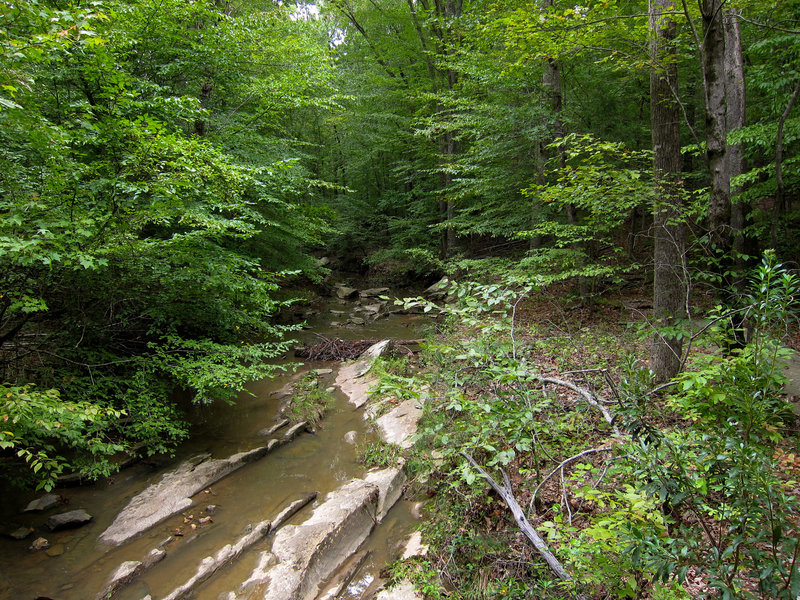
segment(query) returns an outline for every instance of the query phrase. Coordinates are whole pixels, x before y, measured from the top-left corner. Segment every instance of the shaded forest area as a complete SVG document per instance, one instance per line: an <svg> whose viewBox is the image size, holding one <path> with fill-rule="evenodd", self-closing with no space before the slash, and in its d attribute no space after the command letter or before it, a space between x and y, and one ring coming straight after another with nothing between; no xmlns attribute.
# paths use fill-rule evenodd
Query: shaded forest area
<svg viewBox="0 0 800 600"><path fill-rule="evenodd" d="M576 453L611 454L616 464L578 463L597 477L579 498L550 498L563 512L547 513L554 543L569 555L570 584L544 589L539 573L479 568L461 583L462 594L507 597L580 592L614 596L679 598L682 579L697 573L700 588L727 597L798 597L797 524L788 458L798 443L790 403L781 393L784 344L795 329L800 220L800 3L720 0L591 1L331 0L316 2L141 0L0 0L0 465L4 478L49 489L68 471L95 478L113 471L112 456L126 450L165 453L188 434L174 398L181 392L199 403L233 400L248 381L275 373L293 332L275 316L337 268L396 286L433 283L445 273L464 285L453 284L445 342L422 369L436 373L451 425L475 417L457 434L430 424L427 448L453 470L421 460L419 469L467 486L446 509L472 515L486 487L461 452L491 467L514 467L515 484L544 475L542 452L563 461ZM563 304L602 315L606 295L634 287L648 292L639 337L597 331L607 348L631 350L636 360L615 355L616 365L549 363L548 370L595 373L576 386L593 397L605 385L616 401L612 440L587 436L588 447L552 447L577 431L564 410L553 413L550 439L520 435L556 401L539 393L544 375L529 366L572 347L543 349L533 321L521 322L533 299L559 294ZM421 568L416 574L432 598L453 589ZM560 527L578 506L594 506L595 521ZM527 489L531 507L542 499Z"/></svg>

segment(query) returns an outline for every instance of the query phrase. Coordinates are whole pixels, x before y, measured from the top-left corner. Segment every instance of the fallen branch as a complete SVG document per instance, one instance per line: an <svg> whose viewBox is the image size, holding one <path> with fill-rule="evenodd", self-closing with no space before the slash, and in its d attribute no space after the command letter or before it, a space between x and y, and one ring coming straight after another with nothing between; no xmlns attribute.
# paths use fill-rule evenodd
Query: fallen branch
<svg viewBox="0 0 800 600"><path fill-rule="evenodd" d="M589 405L598 410L606 421L611 427L616 436L620 436L621 434L617 426L615 425L613 417L605 406L597 399L593 393L586 389L576 385L571 382L564 380L540 375L533 373L528 373L528 376L543 383L557 385L572 390L581 396Z"/></svg>
<svg viewBox="0 0 800 600"><path fill-rule="evenodd" d="M538 493L544 484L555 474L563 469L567 464L584 456L605 451L611 451L611 448L605 447L600 447L602 448L589 449L572 456L564 460L549 473L539 484L535 489L532 495L529 507L533 504Z"/></svg>
<svg viewBox="0 0 800 600"><path fill-rule="evenodd" d="M481 467L475 461L470 455L463 451L459 453L485 478L490 485L500 496L511 511L514 518L523 533L530 541L554 573L563 581L572 581L571 577L558 560L550 551L547 545L525 516L512 491L510 482L506 473L500 469L504 479L504 486L499 484Z"/></svg>

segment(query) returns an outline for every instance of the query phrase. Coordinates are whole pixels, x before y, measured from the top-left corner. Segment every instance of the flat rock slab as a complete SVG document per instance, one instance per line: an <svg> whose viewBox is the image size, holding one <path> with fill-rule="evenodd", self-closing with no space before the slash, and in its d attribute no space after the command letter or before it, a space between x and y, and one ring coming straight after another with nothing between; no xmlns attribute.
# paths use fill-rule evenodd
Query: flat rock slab
<svg viewBox="0 0 800 600"><path fill-rule="evenodd" d="M336 288L335 292L337 297L340 299L348 299L356 297L359 293L357 289L345 286L341 286Z"/></svg>
<svg viewBox="0 0 800 600"><path fill-rule="evenodd" d="M407 541L404 550L401 560L406 560L418 556L426 556L430 547L422 542L422 533L418 530L413 532Z"/></svg>
<svg viewBox="0 0 800 600"><path fill-rule="evenodd" d="M379 287L377 288L372 288L361 290L359 294L361 298L369 298L387 294L391 290L387 287Z"/></svg>
<svg viewBox="0 0 800 600"><path fill-rule="evenodd" d="M379 496L376 514L380 523L394 504L399 500L403 493L404 487L408 480L405 470L401 464L397 467L392 467L380 470L375 470L368 472L364 478L366 482L376 485L379 490Z"/></svg>
<svg viewBox="0 0 800 600"><path fill-rule="evenodd" d="M78 509L58 514L52 516L45 522L45 526L52 531L79 527L87 523L92 520L92 516L82 509Z"/></svg>
<svg viewBox="0 0 800 600"><path fill-rule="evenodd" d="M383 340L371 346L363 353L358 361L340 368L335 379L335 383L348 398L350 403L359 409L368 401L368 392L377 382L376 378L367 375L373 360L386 352L391 340Z"/></svg>
<svg viewBox="0 0 800 600"><path fill-rule="evenodd" d="M375 377L365 375L364 367L366 366L361 360L340 369L334 382L348 398L349 402L358 409L367 403L369 390L374 386L377 381Z"/></svg>
<svg viewBox="0 0 800 600"><path fill-rule="evenodd" d="M302 498L292 503L283 510L275 519L262 521L254 526L251 531L240 538L233 544L227 544L214 554L203 559L197 568L196 572L183 584L171 592L164 600L181 600L193 596L198 586L208 579L217 571L235 560L244 552L282 524L295 513L316 498L317 493L309 493Z"/></svg>
<svg viewBox="0 0 800 600"><path fill-rule="evenodd" d="M272 547L272 553L278 563L269 571L269 582L264 595L264 600L313 600L319 592L318 585L332 574L338 566L353 554L374 528L379 492L377 486L358 479L351 481L328 495L326 501L314 510L311 517L300 526L288 526L276 534Z"/></svg>
<svg viewBox="0 0 800 600"><path fill-rule="evenodd" d="M268 445L248 451L236 454L224 459L211 459L206 455L181 463L176 469L164 475L159 482L151 485L131 500L99 538L101 542L112 545L119 545L132 538L172 515L188 508L192 503L191 497L205 488L245 465L264 456L269 450Z"/></svg>
<svg viewBox="0 0 800 600"><path fill-rule="evenodd" d="M152 550L142 561L126 561L120 564L110 576L103 590L96 596L96 600L108 600L114 597L123 588L128 585L146 571L166 557L166 552L162 549L157 548Z"/></svg>
<svg viewBox="0 0 800 600"><path fill-rule="evenodd" d="M413 444L412 437L416 431L418 423L422 415L422 410L419 406L419 401L414 399L410 399L403 402L388 412L377 419L376 422L380 429L382 437L386 442L396 444L404 448L410 448Z"/></svg>
<svg viewBox="0 0 800 600"><path fill-rule="evenodd" d="M388 508L390 500L400 496L396 485L401 485L399 467L370 473L365 479L353 479L329 494L323 503L315 509L309 519L299 525L286 527L276 534L270 552L262 552L255 569L236 593L232 592L225 596L226 600L262 599L267 600L313 600L320 593L320 586L353 555Z"/></svg>

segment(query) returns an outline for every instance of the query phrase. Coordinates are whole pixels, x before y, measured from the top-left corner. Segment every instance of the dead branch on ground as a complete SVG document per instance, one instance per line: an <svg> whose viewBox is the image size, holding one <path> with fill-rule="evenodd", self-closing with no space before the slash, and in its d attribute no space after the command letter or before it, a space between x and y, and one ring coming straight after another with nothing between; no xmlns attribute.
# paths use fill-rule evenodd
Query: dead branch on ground
<svg viewBox="0 0 800 600"><path fill-rule="evenodd" d="M529 540L545 561L556 576L563 581L567 582L572 581L571 577L550 550L545 542L527 519L519 504L513 494L510 481L504 470L500 469L505 483L500 485L468 454L462 451L460 454L481 474L502 499L511 511L514 518L523 533Z"/></svg>

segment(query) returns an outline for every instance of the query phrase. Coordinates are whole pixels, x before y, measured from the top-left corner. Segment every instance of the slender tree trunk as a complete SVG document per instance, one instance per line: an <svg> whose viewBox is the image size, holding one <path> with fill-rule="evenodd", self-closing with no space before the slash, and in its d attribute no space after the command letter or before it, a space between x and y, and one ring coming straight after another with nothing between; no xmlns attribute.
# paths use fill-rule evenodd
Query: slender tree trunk
<svg viewBox="0 0 800 600"><path fill-rule="evenodd" d="M731 7L722 15L725 35L725 70L727 109L726 116L726 132L745 126L746 95L741 40L737 10ZM743 256L746 251L746 243L744 231L745 224L750 208L740 199L734 198L742 192L741 187L731 188L731 202L730 225L733 248L736 253L735 263L740 270L745 266ZM730 180L744 173L744 151L740 143L727 146L726 159L726 169Z"/></svg>
<svg viewBox="0 0 800 600"><path fill-rule="evenodd" d="M455 231L451 223L455 213L453 204L449 197L452 180L452 176L447 164L456 153L456 144L452 132L448 131L440 136L439 141L440 166L439 173L439 191L440 199L439 204L440 218L443 222L447 223L440 240L441 248L441 257L446 258L452 255L456 241Z"/></svg>
<svg viewBox="0 0 800 600"><path fill-rule="evenodd" d="M703 27L702 48L702 63L706 119L706 155L711 178L709 196L708 223L713 242L723 249L727 249L727 242L730 238L730 179L727 169L726 86L725 35L722 6L724 0L700 0Z"/></svg>
<svg viewBox="0 0 800 600"><path fill-rule="evenodd" d="M680 138L680 110L672 91L677 88L677 72L674 43L676 35L676 23L669 15L674 9L674 0L651 0L649 8L650 15L652 68L650 77L652 138L654 157L655 198L653 210L654 256L654 289L653 309L656 328L670 327L685 316L684 302L686 286L682 265L684 249L685 228L682 224L681 197L676 188L681 165ZM681 365L682 341L674 335L659 332L654 337L651 348L650 365L658 380L664 381L676 375Z"/></svg>
<svg viewBox="0 0 800 600"><path fill-rule="evenodd" d="M776 183L777 187L774 206L771 233L771 244L773 248L777 246L777 236L779 217L785 209L785 185L782 172L783 154L783 140L785 123L800 93L800 77L797 81L793 94L779 120L776 143L775 160L775 169Z"/></svg>
<svg viewBox="0 0 800 600"><path fill-rule="evenodd" d="M452 223L455 213L455 207L450 197L448 188L452 184L451 165L459 149L454 131L449 130L440 137L439 145L440 151L440 194L442 198L440 202L440 211L441 217L447 224L442 234L441 247L443 259L453 254L456 243L456 235ZM434 32L437 37L437 53L443 58L449 56L453 53L454 38L449 27L454 20L461 16L462 10L462 0L434 0L435 15L445 23L434 27ZM458 73L449 67L440 71L446 89L451 92L458 81Z"/></svg>

